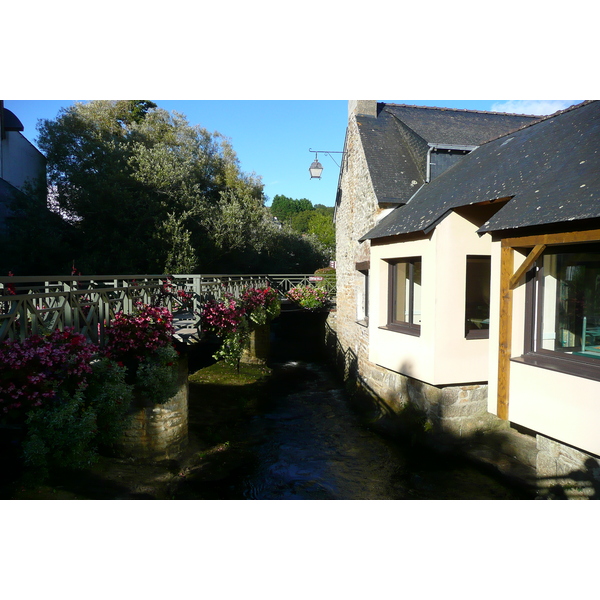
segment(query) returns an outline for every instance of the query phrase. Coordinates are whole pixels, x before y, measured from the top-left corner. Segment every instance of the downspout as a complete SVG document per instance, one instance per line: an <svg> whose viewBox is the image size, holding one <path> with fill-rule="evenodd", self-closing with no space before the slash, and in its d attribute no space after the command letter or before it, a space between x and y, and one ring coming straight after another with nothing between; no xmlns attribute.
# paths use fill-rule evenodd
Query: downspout
<svg viewBox="0 0 600 600"><path fill-rule="evenodd" d="M426 166L426 178L425 183L429 183L430 181L431 171L430 167L431 165L430 160L431 162L431 153L434 148L434 146L430 144L429 143L429 148L427 153Z"/></svg>

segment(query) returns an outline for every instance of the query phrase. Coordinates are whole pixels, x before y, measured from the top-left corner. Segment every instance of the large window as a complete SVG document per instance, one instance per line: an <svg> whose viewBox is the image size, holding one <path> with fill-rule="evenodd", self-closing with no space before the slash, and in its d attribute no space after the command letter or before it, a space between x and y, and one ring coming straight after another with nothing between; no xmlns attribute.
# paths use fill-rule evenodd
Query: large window
<svg viewBox="0 0 600 600"><path fill-rule="evenodd" d="M465 335L466 339L488 338L489 334L490 279L491 275L491 258L487 256L467 256L466 267L466 274Z"/></svg>
<svg viewBox="0 0 600 600"><path fill-rule="evenodd" d="M600 379L600 244L581 244L568 246L556 246L547 248L528 275L527 294L528 314L525 352L535 359L536 364L567 372Z"/></svg>
<svg viewBox="0 0 600 600"><path fill-rule="evenodd" d="M389 262L389 285L388 318L387 327L393 329L414 335L420 335L421 315L421 258L406 258Z"/></svg>

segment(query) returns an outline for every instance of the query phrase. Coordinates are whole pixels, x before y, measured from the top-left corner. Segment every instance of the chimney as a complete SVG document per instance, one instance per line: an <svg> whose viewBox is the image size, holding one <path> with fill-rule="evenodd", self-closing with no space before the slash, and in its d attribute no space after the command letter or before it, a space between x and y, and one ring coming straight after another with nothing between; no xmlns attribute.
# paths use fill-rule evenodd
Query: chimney
<svg viewBox="0 0 600 600"><path fill-rule="evenodd" d="M372 116L377 117L378 112L377 109L377 100L348 100L348 107L349 117L353 115L353 114L358 115Z"/></svg>

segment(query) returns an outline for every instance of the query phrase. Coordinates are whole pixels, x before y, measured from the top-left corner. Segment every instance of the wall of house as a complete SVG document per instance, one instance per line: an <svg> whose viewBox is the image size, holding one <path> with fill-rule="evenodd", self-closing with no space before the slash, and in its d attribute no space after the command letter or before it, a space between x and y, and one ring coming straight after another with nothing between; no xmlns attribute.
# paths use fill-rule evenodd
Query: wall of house
<svg viewBox="0 0 600 600"><path fill-rule="evenodd" d="M377 249L368 242L359 243L358 239L373 227L390 209L377 204L354 116L350 114L347 133L345 164L341 177L342 198L336 207L337 267L337 309L328 318L326 328L327 343L340 371L346 379L356 381L361 389L368 392L383 424L395 420L409 404L426 414L435 430L460 436L495 427L498 421L487 413L487 385L472 382L485 380L484 371L487 367L486 340L470 340L468 345L464 345L464 271L466 253L486 254L488 241L473 235L473 225L453 215L436 235L465 237L467 229L469 241L463 240L453 256L461 256L460 285L451 275L454 269L440 275L454 292L452 302L460 306L460 317L455 319L439 316L444 314L442 303L436 305L435 294L426 294L424 300L439 326L442 344L449 344L448 348L441 347L438 352L453 363L447 368L423 348L417 365L414 354L405 354L413 364L412 376L400 372L402 366L397 360L392 364L386 362L388 356L398 356L398 339L410 337L380 330L372 324L381 318L381 306L373 292L376 288L375 277L382 281L381 248ZM368 327L361 314L364 277L356 268L356 264L370 261L370 291ZM369 352L374 346L370 336L374 330L377 335L392 333L387 339L391 354L373 358L393 368L389 368L370 359ZM443 270L453 263L445 248L436 250L436 245L429 243L421 249L433 259L428 261L431 274L428 281L434 281L437 271L435 253L439 251L445 260ZM439 378L447 383L451 380L462 382L454 385L438 386L426 381L438 381L436 373L422 373L438 362ZM456 350L457 343L468 351L463 360L448 355ZM459 379L447 373L455 367L461 370ZM471 371L467 374L463 370L470 364ZM435 329L432 325L429 329L432 336ZM411 341L420 343L417 337ZM454 340L450 345L449 336Z"/></svg>
<svg viewBox="0 0 600 600"><path fill-rule="evenodd" d="M344 165L341 177L342 196L336 208L336 270L337 282L335 324L337 343L337 353L340 358L345 375L355 377L357 373L357 365L368 358L368 331L364 323L360 323L362 315L357 307L363 304L363 292L364 276L356 270L356 263L370 261L370 242L359 243L358 239L374 226L376 218L380 211L372 185L355 118L351 113L346 138Z"/></svg>
<svg viewBox="0 0 600 600"><path fill-rule="evenodd" d="M509 417L510 421L531 429L544 435L600 456L600 437L598 433L598 424L600 420L600 407L598 401L600 394L600 382L518 363L511 363L510 372L509 403Z"/></svg>
<svg viewBox="0 0 600 600"><path fill-rule="evenodd" d="M490 236L477 236L475 225L453 212L441 222L429 238L385 244L373 244L371 250L371 312L369 322L369 361L436 386L488 382L488 339L465 339L466 263L467 255L489 255L491 248ZM422 278L421 331L418 337L381 328L387 323L388 284L387 261L391 259L422 256Z"/></svg>
<svg viewBox="0 0 600 600"><path fill-rule="evenodd" d="M600 382L511 361L509 377L509 421L514 425L525 427L535 434L538 448L536 467L539 488L542 493L560 486L567 497L592 497L600 487L600 439L597 433L597 424L600 420L600 407L596 401L600 394ZM494 242L491 249L492 261L490 344L488 412L497 415L500 290L500 242ZM511 336L511 358L523 355L525 339L525 285L522 281L513 291L513 310ZM528 253L515 250L512 272L516 271Z"/></svg>
<svg viewBox="0 0 600 600"><path fill-rule="evenodd" d="M46 163L45 158L20 132L12 131L7 131L5 139L1 141L2 148L0 155L0 176L5 180L17 188L21 190L28 180L35 180L41 176L45 176L45 171Z"/></svg>

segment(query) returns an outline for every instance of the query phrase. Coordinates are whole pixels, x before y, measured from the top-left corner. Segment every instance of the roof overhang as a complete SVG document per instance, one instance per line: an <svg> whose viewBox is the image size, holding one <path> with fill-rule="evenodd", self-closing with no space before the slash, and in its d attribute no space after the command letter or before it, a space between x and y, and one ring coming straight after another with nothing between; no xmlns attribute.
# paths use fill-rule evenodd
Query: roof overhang
<svg viewBox="0 0 600 600"><path fill-rule="evenodd" d="M470 152L474 150L479 147L476 145L457 145L437 143L428 143L428 146L433 150L444 150L453 151L451 150Z"/></svg>

